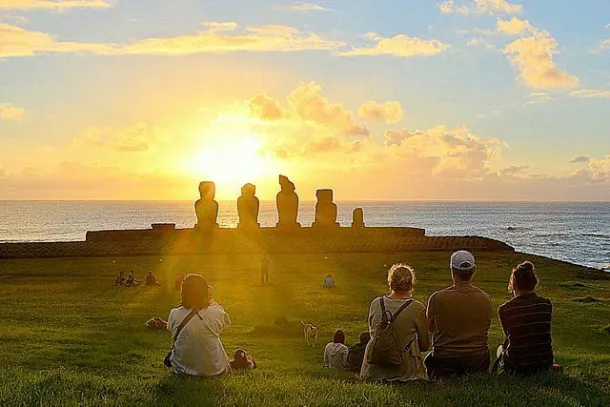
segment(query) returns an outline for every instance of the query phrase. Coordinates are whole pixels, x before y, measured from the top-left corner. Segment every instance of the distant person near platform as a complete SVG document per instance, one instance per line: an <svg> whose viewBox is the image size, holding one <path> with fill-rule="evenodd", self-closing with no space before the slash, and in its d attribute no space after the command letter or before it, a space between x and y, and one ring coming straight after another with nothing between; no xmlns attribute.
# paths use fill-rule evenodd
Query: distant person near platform
<svg viewBox="0 0 610 407"><path fill-rule="evenodd" d="M500 350L500 362L505 372L510 374L529 375L551 370L554 361L551 333L552 305L550 300L537 295L535 289L538 283L538 279L533 262L526 261L515 267L512 271L509 282L509 289L512 293L513 298L499 307L498 312L501 325L506 339Z"/></svg>
<svg viewBox="0 0 610 407"><path fill-rule="evenodd" d="M431 379L473 373L488 372L490 361L488 343L488 333L492 318L491 303L489 295L473 285L472 280L475 274L476 266L475 258L470 252L462 250L452 254L450 261L450 268L454 284L450 287L432 294L428 303L427 315L428 329L432 334L432 351L425 359L428 374Z"/></svg>
<svg viewBox="0 0 610 407"><path fill-rule="evenodd" d="M185 273L183 272L181 272L176 276L175 281L175 289L178 291L180 291L182 286L182 283L185 277Z"/></svg>
<svg viewBox="0 0 610 407"><path fill-rule="evenodd" d="M329 274L325 277L324 282L324 287L329 288L335 287L335 280L331 273Z"/></svg>
<svg viewBox="0 0 610 407"><path fill-rule="evenodd" d="M153 274L152 272L153 271L149 272L145 280L145 284L148 286L161 286L160 282L159 282Z"/></svg>
<svg viewBox="0 0 610 407"><path fill-rule="evenodd" d="M232 323L229 316L222 307L212 299L211 288L203 276L196 274L189 274L183 281L181 290L182 302L180 307L171 310L168 320L168 329L173 335L173 346L164 363L171 368L173 373L195 376L217 376L230 372L229 360L220 338L222 331Z"/></svg>
<svg viewBox="0 0 610 407"><path fill-rule="evenodd" d="M136 286L141 284L141 280L136 279L134 271L132 269L129 274L125 282L125 285L129 287L131 287Z"/></svg>
<svg viewBox="0 0 610 407"><path fill-rule="evenodd" d="M125 275L123 271L120 271L119 274L115 280L115 285L118 286L124 285L126 281L126 279Z"/></svg>
<svg viewBox="0 0 610 407"><path fill-rule="evenodd" d="M390 268L387 279L391 294L375 298L371 303L368 318L369 330L371 338L367 345L360 375L361 379L372 382L383 383L398 383L422 379L427 379L426 372L420 353L429 349L429 336L426 326L426 319L425 306L420 302L412 298L415 281L415 274L411 267L401 264L395 264Z"/></svg>
<svg viewBox="0 0 610 407"><path fill-rule="evenodd" d="M266 254L263 254L261 261L260 273L261 283L263 285L268 283L269 281L269 264L270 262Z"/></svg>

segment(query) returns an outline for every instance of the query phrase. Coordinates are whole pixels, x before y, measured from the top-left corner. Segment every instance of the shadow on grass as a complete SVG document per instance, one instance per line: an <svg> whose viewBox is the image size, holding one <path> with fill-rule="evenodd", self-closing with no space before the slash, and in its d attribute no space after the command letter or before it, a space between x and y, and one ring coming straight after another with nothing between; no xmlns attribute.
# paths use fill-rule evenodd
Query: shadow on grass
<svg viewBox="0 0 610 407"><path fill-rule="evenodd" d="M223 405L227 377L218 377L210 378L181 375L168 374L160 379L154 389L152 397L155 405L164 405L189 406L194 405L217 406Z"/></svg>

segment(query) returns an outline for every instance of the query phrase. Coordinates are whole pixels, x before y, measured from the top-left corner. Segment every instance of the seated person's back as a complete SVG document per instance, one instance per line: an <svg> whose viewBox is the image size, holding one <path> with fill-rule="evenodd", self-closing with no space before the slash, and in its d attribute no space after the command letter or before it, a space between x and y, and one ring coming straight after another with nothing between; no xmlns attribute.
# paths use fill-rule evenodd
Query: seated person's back
<svg viewBox="0 0 610 407"><path fill-rule="evenodd" d="M509 301L500 306L498 310L499 317L506 339L504 346L503 362L505 371L523 375L532 374L551 369L554 361L551 334L552 304L550 300L539 296L535 293L535 288L538 282L534 266L531 262L524 262L513 269L509 285L514 297Z"/></svg>
<svg viewBox="0 0 610 407"><path fill-rule="evenodd" d="M172 372L203 376L216 376L225 372L229 364L229 359L220 340L220 334L231 322L229 316L220 305L213 301L209 295L207 282L201 275L189 275L184 280L182 287L182 300L183 306L173 309L170 313L168 321L168 330L174 335L181 322L189 313L193 309L199 309L196 316L191 319L183 328L175 342L171 357Z"/></svg>
<svg viewBox="0 0 610 407"><path fill-rule="evenodd" d="M333 341L327 344L324 351L324 362L326 366L330 369L339 370L345 370L347 366L348 347L344 344L345 340L345 336L343 330L337 330L334 335Z"/></svg>
<svg viewBox="0 0 610 407"><path fill-rule="evenodd" d="M327 287L334 287L335 283L335 281L332 275L330 274L326 276L324 280L324 286Z"/></svg>
<svg viewBox="0 0 610 407"><path fill-rule="evenodd" d="M474 256L466 251L458 251L451 256L451 269L454 282L453 286L437 292L430 297L427 311L428 329L433 335L431 354L426 359L429 377L433 378L457 374L488 371L489 365L488 333L491 323L492 312L490 297L484 292L471 284L476 268Z"/></svg>

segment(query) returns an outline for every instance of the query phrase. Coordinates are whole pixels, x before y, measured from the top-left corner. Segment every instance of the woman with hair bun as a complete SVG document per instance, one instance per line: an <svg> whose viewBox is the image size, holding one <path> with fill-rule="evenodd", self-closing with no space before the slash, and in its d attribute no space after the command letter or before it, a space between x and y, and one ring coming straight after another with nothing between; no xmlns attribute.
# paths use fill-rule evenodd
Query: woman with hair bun
<svg viewBox="0 0 610 407"><path fill-rule="evenodd" d="M498 311L499 317L506 339L499 351L504 371L511 374L528 375L550 370L554 362L551 334L552 304L549 299L538 296L535 291L538 279L533 262L526 261L516 266L512 271L509 282L509 291L512 292L513 298L499 307Z"/></svg>
<svg viewBox="0 0 610 407"><path fill-rule="evenodd" d="M229 316L220 305L211 298L211 289L204 277L198 274L190 274L184 278L181 287L182 302L180 307L171 310L168 320L168 329L174 338L174 345L168 359L168 365L171 365L173 373L197 376L217 376L230 371L229 359L220 339L221 332L231 324Z"/></svg>
<svg viewBox="0 0 610 407"><path fill-rule="evenodd" d="M412 380L427 378L425 368L422 362L421 353L429 348L430 344L427 328L425 306L420 302L411 298L415 283L415 272L409 265L395 264L389 269L387 281L390 291L389 295L375 298L371 303L368 320L370 334L373 339L367 345L360 375L362 380L374 382L404 382ZM402 363L398 365L391 365L380 363L376 364L368 363L374 359L372 354L376 336L383 325L383 317L385 313L387 319L393 320L393 328L395 335L398 349L402 354Z"/></svg>

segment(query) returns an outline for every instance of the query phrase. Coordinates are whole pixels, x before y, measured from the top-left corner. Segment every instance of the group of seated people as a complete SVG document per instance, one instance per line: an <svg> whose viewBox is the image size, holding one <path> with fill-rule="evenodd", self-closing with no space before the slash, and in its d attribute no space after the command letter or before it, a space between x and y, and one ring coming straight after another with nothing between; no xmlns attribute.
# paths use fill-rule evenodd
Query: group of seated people
<svg viewBox="0 0 610 407"><path fill-rule="evenodd" d="M135 277L135 273L132 269L129 273L128 277L125 277L124 271L120 271L119 274L115 280L115 286L121 286L134 287L139 285L143 282ZM150 271L145 279L145 285L150 286L158 286L162 285Z"/></svg>
<svg viewBox="0 0 610 407"><path fill-rule="evenodd" d="M488 372L490 367L488 336L492 318L492 307L489 295L472 284L477 266L473 255L467 251L459 251L452 254L449 264L454 285L430 295L427 307L412 298L416 275L411 267L400 264L393 265L388 273L389 294L376 298L371 302L368 318L369 331L361 334L359 343L349 348L345 344L345 334L340 330L335 333L333 341L324 348L324 360L327 368L357 371L362 381L395 383L421 379L436 379L470 373ZM181 286L182 304L171 311L166 325L174 339L172 349L166 358L166 364L174 373L202 376L217 376L231 372L231 363L220 340L220 333L232 323L224 308L212 299L211 288L201 275L192 274L185 277ZM534 266L531 262L524 262L513 268L509 281L509 288L514 298L499 307L498 314L506 339L499 349L499 359L504 371L510 374L527 375L551 370L555 364L551 339L552 302L534 293L538 280ZM247 360L246 367L257 366L242 349L234 360ZM422 352L430 350L430 354L422 361Z"/></svg>
<svg viewBox="0 0 610 407"><path fill-rule="evenodd" d="M371 303L368 317L370 338L366 346L360 369L354 366L354 361L360 359L357 347L354 354L343 344L345 339L343 331L337 331L332 342L325 347L324 361L329 368L342 370L346 369L358 371L361 379L374 382L401 382L419 379L434 379L472 373L488 372L490 367L488 336L492 318L492 308L489 295L471 283L476 270L475 258L469 251L457 251L451 256L450 267L454 285L430 295L427 307L412 298L416 275L411 267L400 264L392 266L388 274L389 295L376 298ZM506 339L498 350L498 363L507 374L529 375L551 370L555 366L551 337L552 304L550 300L539 296L535 292L538 280L533 263L526 261L513 268L509 281L509 289L514 297L499 307L498 315ZM388 335L395 335L395 345L387 343ZM421 353L430 349L428 356L422 362ZM392 358L395 353L400 356Z"/></svg>

